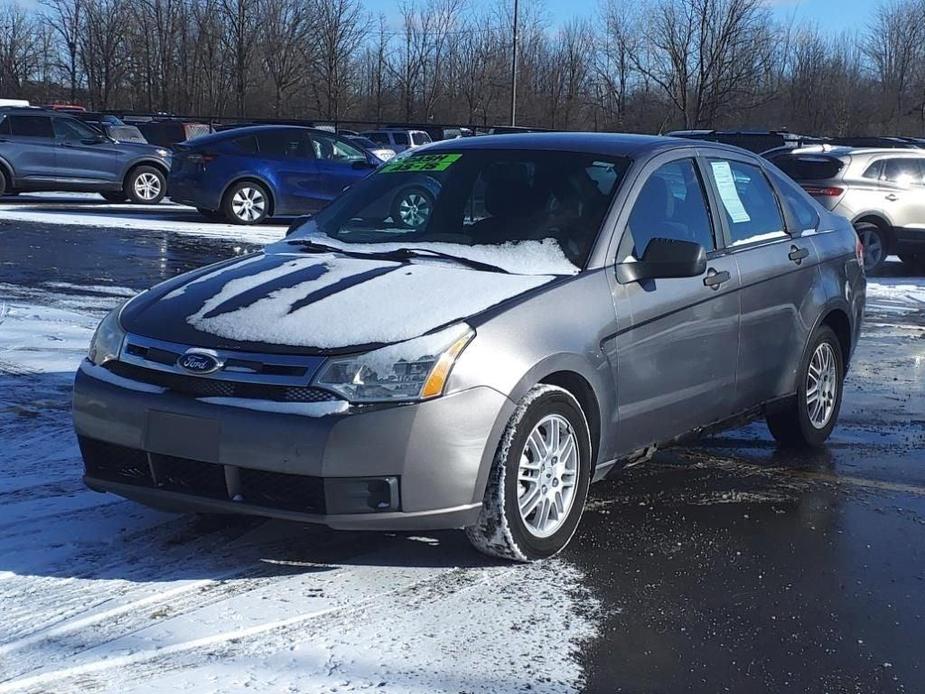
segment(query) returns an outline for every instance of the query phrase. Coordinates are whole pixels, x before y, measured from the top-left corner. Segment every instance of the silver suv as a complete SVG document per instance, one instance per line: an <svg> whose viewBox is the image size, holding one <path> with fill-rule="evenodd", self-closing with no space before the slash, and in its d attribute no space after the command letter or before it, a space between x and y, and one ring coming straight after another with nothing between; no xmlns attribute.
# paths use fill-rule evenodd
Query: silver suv
<svg viewBox="0 0 925 694"><path fill-rule="evenodd" d="M384 165L265 250L172 278L133 299L103 320L76 378L72 410L90 487L165 508L281 517L346 529L413 530L464 528L477 549L506 559L531 560L553 555L566 544L578 525L589 486L627 462L639 462L682 435L761 414L782 445L823 445L837 421L845 373L860 330L865 293L860 244L848 221L823 209L769 162L738 148L671 138L546 132L451 140ZM432 204L413 227L394 217L390 202L424 176L432 180Z"/></svg>
<svg viewBox="0 0 925 694"><path fill-rule="evenodd" d="M773 157L772 161L789 175L826 208L851 220L864 245L864 264L866 272L875 272L880 269L888 255L896 254L907 264L918 270L925 268L925 150L877 149L818 146L793 151Z"/></svg>

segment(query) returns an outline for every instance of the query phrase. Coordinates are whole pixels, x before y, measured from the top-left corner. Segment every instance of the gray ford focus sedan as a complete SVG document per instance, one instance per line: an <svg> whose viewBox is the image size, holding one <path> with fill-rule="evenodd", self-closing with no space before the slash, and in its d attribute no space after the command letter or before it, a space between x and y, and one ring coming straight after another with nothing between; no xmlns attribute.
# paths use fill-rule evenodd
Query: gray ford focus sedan
<svg viewBox="0 0 925 694"><path fill-rule="evenodd" d="M450 140L385 165L265 250L177 276L130 300L102 321L76 377L73 412L89 487L166 509L267 516L319 523L338 529L405 530L463 528L478 550L520 562L548 557L564 547L577 528L590 483L684 435L763 415L781 446L819 446L829 437L838 417L844 377L860 330L865 296L862 249L850 222L823 209L770 163L732 146L644 136L550 133ZM414 226L395 213L394 200L419 199Z"/></svg>

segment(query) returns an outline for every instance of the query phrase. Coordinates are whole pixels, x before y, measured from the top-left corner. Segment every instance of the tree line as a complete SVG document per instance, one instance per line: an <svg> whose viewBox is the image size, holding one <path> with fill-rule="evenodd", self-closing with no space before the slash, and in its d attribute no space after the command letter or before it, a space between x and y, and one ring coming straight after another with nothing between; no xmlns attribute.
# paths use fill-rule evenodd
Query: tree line
<svg viewBox="0 0 925 694"><path fill-rule="evenodd" d="M370 15L359 0L43 0L36 10L7 2L0 10L0 98L27 98L36 103L75 102L93 109L223 116L449 123L490 125L508 122L511 87L513 4L478 5L470 0L403 0L392 17ZM654 132L677 128L755 127L837 135L882 134L925 135L925 0L884 0L874 8L867 26L839 32L828 26L785 21L773 14L766 0L603 0L593 15L553 26L537 4L521 0L518 25L517 122L547 128Z"/></svg>

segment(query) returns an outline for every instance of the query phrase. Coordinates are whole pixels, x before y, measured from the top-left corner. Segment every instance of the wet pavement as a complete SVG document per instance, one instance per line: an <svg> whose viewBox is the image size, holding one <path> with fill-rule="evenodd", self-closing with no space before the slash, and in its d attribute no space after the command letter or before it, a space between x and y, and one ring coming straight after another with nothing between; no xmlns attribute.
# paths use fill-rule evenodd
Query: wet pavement
<svg viewBox="0 0 925 694"><path fill-rule="evenodd" d="M537 591L536 576L503 566L498 610L554 610L561 601L560 628L579 617L591 626L564 645L580 671L566 684L543 672L544 623L538 616L526 625L510 624L511 650L498 652L496 661L523 665L532 676L526 684L508 675L509 688L496 680L488 691L566 691L569 686L593 692L925 692L925 379L925 307L912 302L901 311L871 310L849 377L839 425L825 450L799 454L776 448L761 422L711 437L699 444L662 451L653 461L620 471L594 488L578 534L560 558L573 579ZM137 291L180 272L253 249L252 243L183 233L12 222L0 218L0 296L54 306L60 301L96 316L126 288ZM457 533L436 533L425 551L402 536L318 532L318 553L332 563L383 546L394 554L384 564L444 565L468 576L483 570L486 561L471 555ZM58 381L42 393L59 420L51 425L46 406L36 407L24 377L9 372L0 382L8 388L6 411L0 394L0 429L6 441L29 440L29 426L66 438L66 393ZM52 475L65 494L80 494L72 441L61 465L73 465ZM131 527L138 510L131 504L110 500L107 523ZM246 520L237 523L251 531L287 536L299 532L296 525ZM278 562L296 565L312 552L304 547L272 545ZM214 545L223 539L187 520L179 549L204 535ZM525 657L516 634L525 628L535 630L536 652ZM0 560L0 572L29 573L14 559ZM10 416L11 398L32 415ZM63 570L29 570L47 580ZM896 262L886 272L895 279L905 276ZM42 459L30 473L41 478ZM33 494L53 498L55 490Z"/></svg>

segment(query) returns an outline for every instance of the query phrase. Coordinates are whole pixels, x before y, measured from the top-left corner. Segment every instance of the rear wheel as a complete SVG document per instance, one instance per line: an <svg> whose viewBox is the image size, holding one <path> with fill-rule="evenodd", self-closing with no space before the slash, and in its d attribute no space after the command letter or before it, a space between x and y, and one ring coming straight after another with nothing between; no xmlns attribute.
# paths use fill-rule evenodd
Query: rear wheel
<svg viewBox="0 0 925 694"><path fill-rule="evenodd" d="M222 212L231 223L246 225L261 223L268 216L270 203L269 196L265 188L256 182L246 181L234 184L227 192L222 203Z"/></svg>
<svg viewBox="0 0 925 694"><path fill-rule="evenodd" d="M819 447L827 440L835 426L839 414L843 390L844 364L841 346L837 337L832 329L824 325L817 329L814 333L799 373L800 377L798 393L777 409L767 414L767 424L774 438L782 445L800 447Z"/></svg>
<svg viewBox="0 0 925 694"><path fill-rule="evenodd" d="M537 385L521 400L507 427L494 459L479 518L475 525L466 529L467 538L479 551L497 557L522 562L542 559L556 554L569 542L577 527L582 514L590 482L591 448L588 424L579 403L568 391L552 385Z"/></svg>
<svg viewBox="0 0 925 694"><path fill-rule="evenodd" d="M166 192L166 179L164 174L157 168L147 165L142 165L133 169L126 178L123 192L130 202L137 204L157 204L162 200Z"/></svg>
<svg viewBox="0 0 925 694"><path fill-rule="evenodd" d="M858 222L855 227L864 249L864 268L867 273L875 273L881 269L889 252L889 237L885 228L881 225L870 222Z"/></svg>

